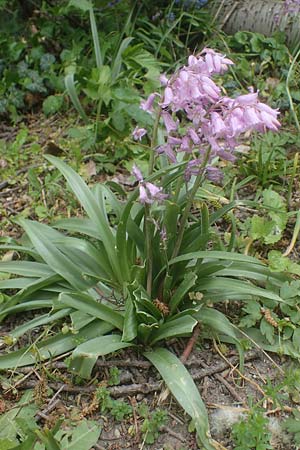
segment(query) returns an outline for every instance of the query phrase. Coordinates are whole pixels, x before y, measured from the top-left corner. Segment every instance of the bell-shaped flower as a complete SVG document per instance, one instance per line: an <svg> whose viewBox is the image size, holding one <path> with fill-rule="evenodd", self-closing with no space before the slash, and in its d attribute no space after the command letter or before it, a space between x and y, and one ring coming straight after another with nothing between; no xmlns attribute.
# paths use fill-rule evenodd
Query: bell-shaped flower
<svg viewBox="0 0 300 450"><path fill-rule="evenodd" d="M147 130L143 128L139 128L137 125L132 133L133 139L136 140L141 141L142 137L147 134Z"/></svg>
<svg viewBox="0 0 300 450"><path fill-rule="evenodd" d="M206 169L206 174L208 179L214 183L220 183L223 179L223 175L222 171L218 168L213 166L207 166Z"/></svg>
<svg viewBox="0 0 300 450"><path fill-rule="evenodd" d="M165 74L161 74L163 75L160 75L159 79L162 86L166 86L167 85L169 80L168 79Z"/></svg>
<svg viewBox="0 0 300 450"><path fill-rule="evenodd" d="M145 182L147 183L142 184L139 186L139 190L140 194L139 199L142 204L151 204L155 202L156 201L161 202L165 200L168 196L168 195L163 193L161 188L160 188L153 184L149 182Z"/></svg>
<svg viewBox="0 0 300 450"><path fill-rule="evenodd" d="M132 168L132 173L135 177L139 183L139 201L143 204L151 204L156 201L161 202L165 200L169 195L163 193L161 188L149 182L145 182L142 174L139 168L134 164Z"/></svg>
<svg viewBox="0 0 300 450"><path fill-rule="evenodd" d="M223 73L227 70L228 70L228 65L233 65L234 63L223 55L214 51L214 50L207 48L205 48L201 53L201 54L205 53L204 59L207 69L207 70L210 74Z"/></svg>
<svg viewBox="0 0 300 450"><path fill-rule="evenodd" d="M154 101L156 96L160 94L154 93L153 93L149 95L148 99L141 102L140 107L143 110L147 112L151 113L154 111L153 106Z"/></svg>
<svg viewBox="0 0 300 450"><path fill-rule="evenodd" d="M132 168L132 174L135 176L136 180L140 182L143 181L143 176L139 168L134 164Z"/></svg>
<svg viewBox="0 0 300 450"><path fill-rule="evenodd" d="M176 123L170 114L166 111L162 111L162 117L168 134L173 131L176 131L178 128L178 120Z"/></svg>
<svg viewBox="0 0 300 450"><path fill-rule="evenodd" d="M162 102L162 107L166 107L172 102L174 95L173 97L173 93L171 87L167 86L164 92L163 103Z"/></svg>
<svg viewBox="0 0 300 450"><path fill-rule="evenodd" d="M227 131L227 129L225 123L220 114L216 112L212 112L210 117L211 119L210 124L211 122L211 128L213 135L215 135L217 137L221 137L225 135Z"/></svg>
<svg viewBox="0 0 300 450"><path fill-rule="evenodd" d="M195 130L194 128L190 127L187 132L188 135L196 146L197 145L201 142L201 140L199 136Z"/></svg>
<svg viewBox="0 0 300 450"><path fill-rule="evenodd" d="M168 142L167 144L157 147L156 151L157 151L158 154L165 154L173 164L177 162L176 155L172 147Z"/></svg>

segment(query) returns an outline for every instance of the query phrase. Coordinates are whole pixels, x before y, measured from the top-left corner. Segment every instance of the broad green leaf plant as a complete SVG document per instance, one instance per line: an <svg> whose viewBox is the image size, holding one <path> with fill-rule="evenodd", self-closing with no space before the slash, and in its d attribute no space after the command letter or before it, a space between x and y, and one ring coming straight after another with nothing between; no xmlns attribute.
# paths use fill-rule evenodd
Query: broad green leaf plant
<svg viewBox="0 0 300 450"><path fill-rule="evenodd" d="M139 350L157 369L171 392L192 420L200 445L209 450L221 447L210 437L207 412L196 385L181 360L172 352L164 347L164 342L171 338L192 336L197 324L211 336L218 336L236 344L243 365L243 351L238 330L215 305L225 301L246 302L260 298L280 304L285 302L279 291L286 277L269 271L266 265L255 258L232 252L230 247L224 251L215 250L211 238L211 226L226 212L236 206L235 202L211 215L205 202L197 209L193 200L206 177L216 182L221 180L222 174L218 164L221 159L233 160L233 149L244 132L278 130L277 112L259 101L255 92L232 99L221 95L221 90L213 80L214 74L224 72L233 62L210 49L204 49L201 54L189 57L188 63L169 78L161 77L162 91L153 93L140 107L148 112L153 124L148 130L136 126L132 137L140 142L151 132L148 173L144 176L137 166L132 167L137 187L128 194L115 182L98 183L90 189L76 172L59 158L49 155L46 159L61 172L85 212L83 216L59 220L51 226L25 219L18 219L26 234L19 243L1 246L2 250L11 249L24 256L23 260L0 261L0 273L7 275L0 282L3 298L0 308L0 319L17 314L24 314L24 321L11 332L6 344L14 344L19 338L37 327L62 323L60 332L52 333L50 337L41 335L37 342L0 356L1 370L34 364L71 351L69 369L84 378L89 378L98 357L129 347ZM26 320L27 311L34 311L34 316Z"/></svg>

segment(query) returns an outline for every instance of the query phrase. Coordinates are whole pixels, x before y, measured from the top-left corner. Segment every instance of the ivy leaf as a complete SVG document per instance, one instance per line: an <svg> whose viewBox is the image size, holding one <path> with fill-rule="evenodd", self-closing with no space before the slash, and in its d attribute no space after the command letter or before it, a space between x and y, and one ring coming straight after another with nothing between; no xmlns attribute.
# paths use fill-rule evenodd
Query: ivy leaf
<svg viewBox="0 0 300 450"><path fill-rule="evenodd" d="M2 415L0 419L0 443L2 444L1 440L7 443L4 445L7 445L8 441L13 441L15 446L18 442L16 438L19 433L21 429L19 425L16 420L16 418L21 418L26 419L31 422L38 408L33 404L28 406L28 401L32 400L32 391L27 391L22 397L18 403L18 406ZM0 444L0 449L2 450L2 446Z"/></svg>
<svg viewBox="0 0 300 450"><path fill-rule="evenodd" d="M268 213L270 217L273 221L278 227L281 232L285 229L288 217L286 209L286 205L282 197L276 192L271 189L263 191L263 202L264 206L271 208Z"/></svg>

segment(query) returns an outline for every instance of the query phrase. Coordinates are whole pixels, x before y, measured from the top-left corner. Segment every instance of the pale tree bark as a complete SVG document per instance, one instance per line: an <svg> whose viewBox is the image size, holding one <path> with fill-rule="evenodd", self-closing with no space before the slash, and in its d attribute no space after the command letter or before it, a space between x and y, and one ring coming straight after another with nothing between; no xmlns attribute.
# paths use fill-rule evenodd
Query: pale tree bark
<svg viewBox="0 0 300 450"><path fill-rule="evenodd" d="M283 31L286 35L286 41L289 46L294 49L300 46L300 4L294 4L287 9L284 1L276 0L209 0L208 6L218 22L226 33L233 34L238 31L247 31L258 32L270 36L277 30Z"/></svg>

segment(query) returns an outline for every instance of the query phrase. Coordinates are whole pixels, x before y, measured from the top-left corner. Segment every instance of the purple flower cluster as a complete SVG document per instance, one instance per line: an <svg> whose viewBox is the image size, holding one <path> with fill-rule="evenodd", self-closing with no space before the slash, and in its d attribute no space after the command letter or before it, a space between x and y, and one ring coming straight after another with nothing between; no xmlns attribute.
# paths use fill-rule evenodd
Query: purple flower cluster
<svg viewBox="0 0 300 450"><path fill-rule="evenodd" d="M208 179L218 183L222 178L222 172L211 163L220 159L231 161L235 161L234 150L239 144L240 136L253 131L264 132L268 130L277 131L281 124L277 119L279 112L259 101L257 93L253 92L239 96L234 99L222 94L221 88L211 79L217 74L223 74L233 62L225 56L207 48L197 56L191 55L188 60L188 65L183 67L168 79L164 74L159 80L164 88L163 94L153 93L146 100L141 103L141 108L151 114L155 112L157 102L161 110L161 118L166 131L165 143L157 147L156 151L160 154L164 153L172 163L176 163L180 152L190 155L186 170L185 177L187 181L193 176L204 170ZM144 203L151 203L155 200L162 200L162 194L160 188L156 191L137 177L140 182L140 200ZM137 127L132 134L135 139L140 139L147 131Z"/></svg>
<svg viewBox="0 0 300 450"><path fill-rule="evenodd" d="M242 134L253 131L265 132L269 129L274 131L278 130L280 124L277 119L278 111L259 101L257 92L241 95L234 99L223 95L220 87L216 85L212 78L216 74L223 74L233 62L229 59L211 49L206 48L197 56L189 56L188 65L183 67L169 79L164 74L161 78L161 84L165 87L159 103L162 110L161 116L166 130L166 143L157 148L158 153L165 153L171 162L176 163L179 151L191 154L191 160L187 166L186 179L189 179L192 174L196 174L209 147L210 149L209 163L216 157L231 161L235 160L233 152L239 143L239 138ZM141 108L152 114L154 107L154 101L159 94L155 93L150 95L148 99L141 104ZM222 174L217 168L207 165L206 172L207 177L214 181L221 180Z"/></svg>

